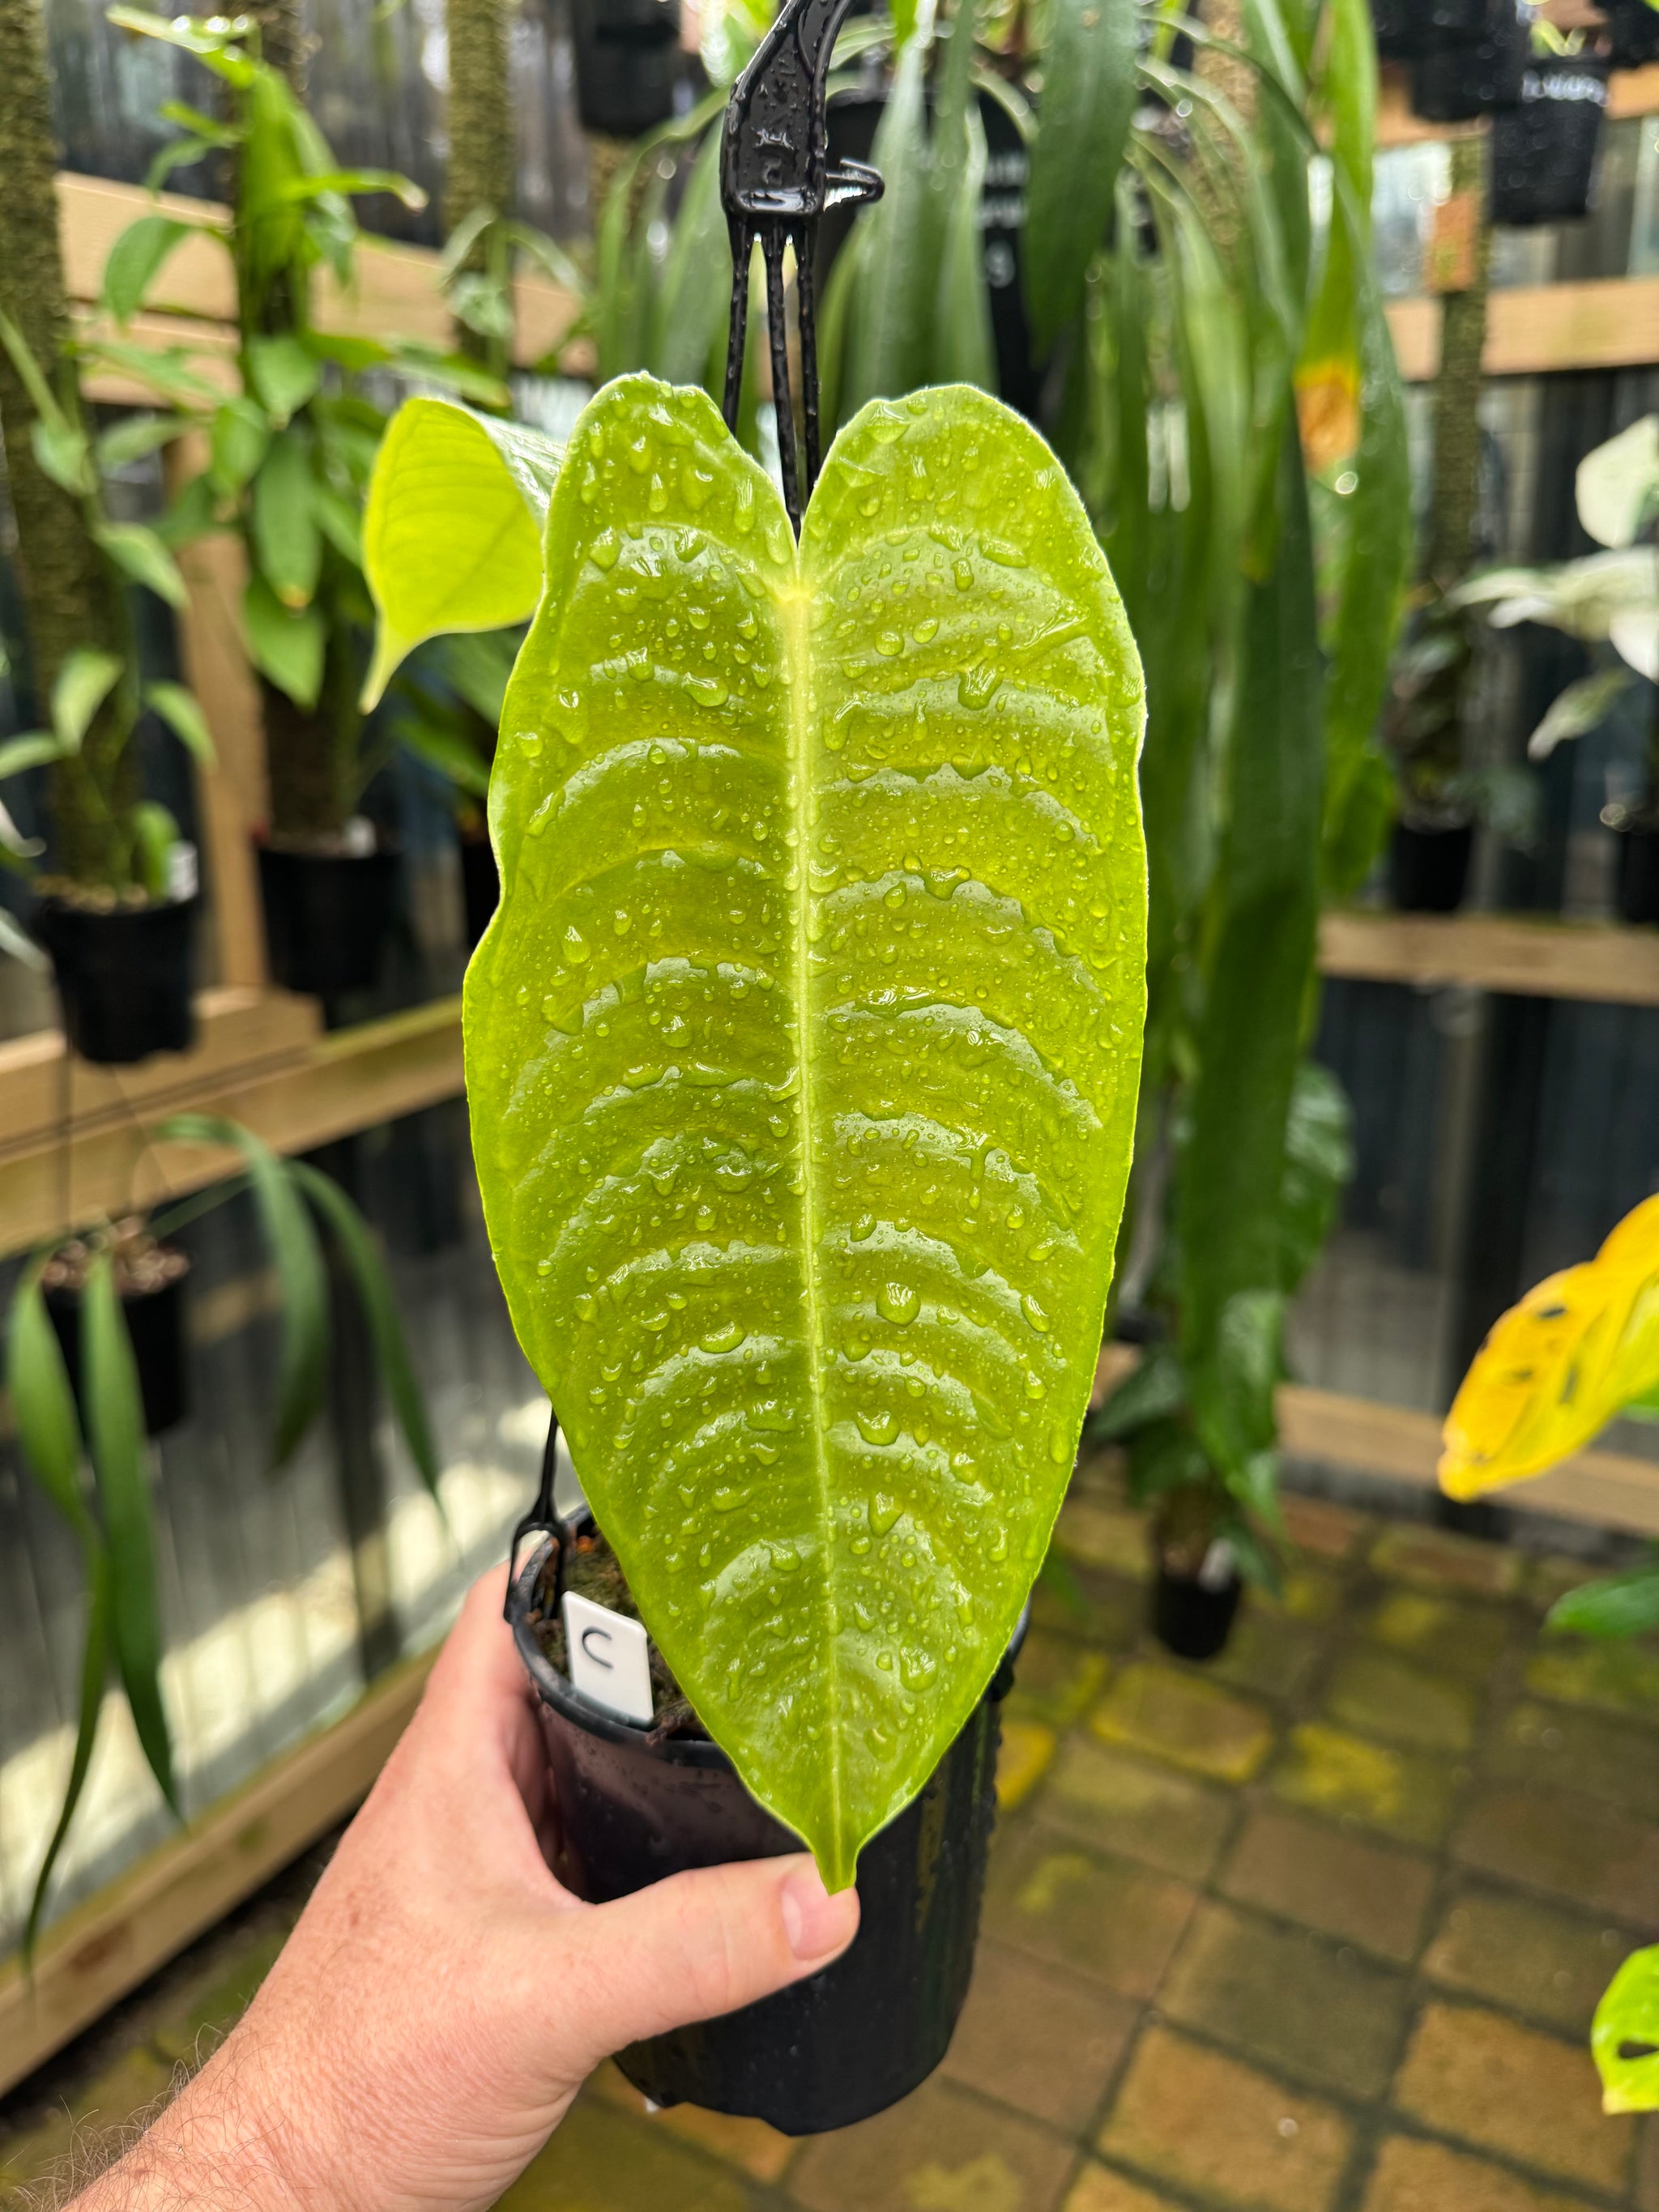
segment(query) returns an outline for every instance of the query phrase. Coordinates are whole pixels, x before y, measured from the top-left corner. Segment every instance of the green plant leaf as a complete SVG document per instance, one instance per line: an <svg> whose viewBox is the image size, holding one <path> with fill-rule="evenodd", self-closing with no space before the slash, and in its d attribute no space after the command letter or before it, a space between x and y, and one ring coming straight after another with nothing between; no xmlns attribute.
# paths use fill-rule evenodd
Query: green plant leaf
<svg viewBox="0 0 1659 2212"><path fill-rule="evenodd" d="M316 707L321 684L326 638L324 621L314 605L298 611L284 607L261 573L251 576L243 599L243 615L250 654L258 670L301 708L308 710Z"/></svg>
<svg viewBox="0 0 1659 2212"><path fill-rule="evenodd" d="M111 25L183 49L237 88L245 88L252 79L256 66L236 43L246 27L244 21L219 18L208 21L184 16L168 19L136 7L119 5L106 9L106 20Z"/></svg>
<svg viewBox="0 0 1659 2212"><path fill-rule="evenodd" d="M77 1726L70 1769L58 1819L37 1876L20 1948L26 1969L32 1960L54 1869L68 1835L82 1793L100 1720L112 1635L112 1587L109 1559L104 1546L94 1535L89 1538L85 1556L87 1572L87 1620L78 1700Z"/></svg>
<svg viewBox="0 0 1659 2212"><path fill-rule="evenodd" d="M304 609L313 599L320 571L323 541L314 508L311 441L292 428L276 434L252 483L252 520L253 547L260 569L277 599L289 610Z"/></svg>
<svg viewBox="0 0 1659 2212"><path fill-rule="evenodd" d="M70 750L54 733L31 731L0 743L0 780L60 758Z"/></svg>
<svg viewBox="0 0 1659 2212"><path fill-rule="evenodd" d="M605 388L579 420L548 518L549 586L509 688L489 801L504 898L467 973L464 1028L475 1152L493 1246L519 1338L567 1425L593 1505L671 1666L752 1791L810 1843L833 1887L850 1881L858 1850L921 1786L984 1690L1041 1561L1073 1462L1096 1358L1134 1122L1144 989L1145 860L1133 773L1143 716L1139 669L1117 596L1075 494L1036 432L993 398L958 386L869 408L835 441L796 547L774 485L730 439L708 397L633 376Z"/></svg>
<svg viewBox="0 0 1659 2212"><path fill-rule="evenodd" d="M322 367L312 350L296 336L283 336L251 338L246 349L248 374L256 395L275 425L281 427L318 392Z"/></svg>
<svg viewBox="0 0 1659 2212"><path fill-rule="evenodd" d="M161 214L148 214L137 218L118 236L106 258L102 277L101 307L123 327L143 304L149 288L172 253L184 240L204 226Z"/></svg>
<svg viewBox="0 0 1659 2212"><path fill-rule="evenodd" d="M227 493L238 491L254 477L269 448L272 434L270 416L257 401L243 394L225 400L214 412L210 434L211 470L216 483Z"/></svg>
<svg viewBox="0 0 1659 2212"><path fill-rule="evenodd" d="M160 1687L162 1637L143 1408L137 1366L107 1250L96 1254L88 1273L82 1304L82 1380L89 1447L101 1508L111 1578L111 1611L115 1651L141 1747L162 1792L176 1814L180 1809L173 1770L171 1741Z"/></svg>
<svg viewBox="0 0 1659 2212"><path fill-rule="evenodd" d="M324 1220L340 1247L367 1317L380 1375L410 1455L428 1491L443 1510L438 1484L440 1464L390 1280L363 1217L337 1184L305 1162L291 1162L287 1171Z"/></svg>
<svg viewBox="0 0 1659 2212"><path fill-rule="evenodd" d="M1603 2111L1609 2115L1659 2111L1659 1947L1633 1952L1621 1965L1598 2005L1591 2029L1591 2049L1603 2086Z"/></svg>
<svg viewBox="0 0 1659 2212"><path fill-rule="evenodd" d="M422 641L444 633L486 631L523 621L534 611L542 590L542 527L562 450L532 429L477 414L456 402L419 397L406 402L392 419L376 459L363 521L364 568L377 612L376 647L363 703L375 704L400 662Z"/></svg>
<svg viewBox="0 0 1659 2212"><path fill-rule="evenodd" d="M55 733L64 751L77 751L95 716L120 679L125 664L119 655L90 647L78 647L65 657L52 688L52 722Z"/></svg>
<svg viewBox="0 0 1659 2212"><path fill-rule="evenodd" d="M1352 1109L1341 1085L1328 1069L1306 1060L1297 1068L1285 1130L1285 1164L1280 1199L1280 1287L1287 1298L1297 1289L1334 1225L1340 1196L1352 1176Z"/></svg>
<svg viewBox="0 0 1659 2212"><path fill-rule="evenodd" d="M1134 0L1053 0L1036 135L1031 151L1024 256L1025 293L1036 350L1045 354L1081 301L1085 272L1106 235L1134 105L1138 13Z"/></svg>
<svg viewBox="0 0 1659 2212"><path fill-rule="evenodd" d="M24 1270L13 1299L6 1339L6 1385L18 1438L27 1468L84 1543L95 1534L82 1498L80 1475L82 1440L73 1391L58 1335L46 1310L38 1261Z"/></svg>
<svg viewBox="0 0 1659 2212"><path fill-rule="evenodd" d="M142 695L146 704L162 719L201 767L210 771L217 767L216 753L204 712L194 694L181 684L160 679L145 684Z"/></svg>
<svg viewBox="0 0 1659 2212"><path fill-rule="evenodd" d="M839 404L845 416L872 398L902 395L925 382L928 373L939 269L939 205L930 186L925 84L930 34L921 30L901 48L875 138L872 161L884 179L883 198L859 216L857 229L863 234L858 292L848 326Z"/></svg>
<svg viewBox="0 0 1659 2212"><path fill-rule="evenodd" d="M123 468L171 444L194 427L187 418L176 415L136 413L116 423L99 436L94 447L98 466L109 471Z"/></svg>
<svg viewBox="0 0 1659 2212"><path fill-rule="evenodd" d="M1359 370L1360 441L1352 470L1355 481L1345 502L1346 543L1338 607L1330 647L1328 781L1324 830L1326 887L1334 896L1350 896L1370 870L1389 816L1377 803L1390 781L1375 734L1402 609L1413 540L1410 460L1404 395L1391 337L1370 255L1368 222L1364 226L1346 179L1339 177L1333 212L1333 233L1350 240Z"/></svg>
<svg viewBox="0 0 1659 2212"><path fill-rule="evenodd" d="M84 434L76 426L37 418L29 427L31 451L43 472L62 489L76 496L88 496L96 488L90 442Z"/></svg>
<svg viewBox="0 0 1659 2212"><path fill-rule="evenodd" d="M234 1150L242 1155L278 1281L282 1330L272 1455L273 1469L284 1465L321 1406L325 1378L329 1304L327 1277L314 1228L292 1178L291 1169L249 1129L225 1117L186 1113L168 1118L154 1132L158 1141L203 1145Z"/></svg>
<svg viewBox="0 0 1659 2212"><path fill-rule="evenodd" d="M1314 966L1324 759L1323 691L1305 483L1294 424L1287 416L1280 465L1281 524L1277 560L1267 579L1248 589L1229 762L1230 808L1217 876L1213 956L1198 1035L1199 1067L1180 1164L1177 1217L1181 1264L1181 1344L1198 1431L1218 1471L1234 1479L1273 1443L1286 1231L1282 1217L1288 1126L1301 1052L1304 1006Z"/></svg>
<svg viewBox="0 0 1659 2212"><path fill-rule="evenodd" d="M191 368L187 350L183 347L159 348L146 344L101 339L86 344L83 357L118 369L179 406L215 406L222 397L214 385Z"/></svg>
<svg viewBox="0 0 1659 2212"><path fill-rule="evenodd" d="M727 224L720 198L720 130L710 130L698 155L676 218L669 248L652 308L652 331L647 365L668 383L708 385L710 359L726 322L732 290L732 264Z"/></svg>
<svg viewBox="0 0 1659 2212"><path fill-rule="evenodd" d="M139 879L148 896L157 901L167 896L172 876L172 858L180 837L177 819L167 807L155 801L142 800L132 808L131 816L135 862Z"/></svg>
<svg viewBox="0 0 1659 2212"><path fill-rule="evenodd" d="M1652 1553L1641 1565L1623 1573L1591 1581L1565 1593L1551 1608L1547 1624L1552 1631L1602 1638L1618 1639L1646 1634L1659 1627L1659 1553Z"/></svg>
<svg viewBox="0 0 1659 2212"><path fill-rule="evenodd" d="M142 525L103 523L95 526L92 534L106 556L127 579L151 591L174 608L182 609L187 603L186 588L172 552L154 530Z"/></svg>
<svg viewBox="0 0 1659 2212"><path fill-rule="evenodd" d="M1170 1420L1185 1409L1188 1395L1186 1380L1173 1346L1160 1344L1151 1347L1098 1408L1089 1413L1084 1434L1088 1443L1097 1444L1122 1440L1151 1424Z"/></svg>

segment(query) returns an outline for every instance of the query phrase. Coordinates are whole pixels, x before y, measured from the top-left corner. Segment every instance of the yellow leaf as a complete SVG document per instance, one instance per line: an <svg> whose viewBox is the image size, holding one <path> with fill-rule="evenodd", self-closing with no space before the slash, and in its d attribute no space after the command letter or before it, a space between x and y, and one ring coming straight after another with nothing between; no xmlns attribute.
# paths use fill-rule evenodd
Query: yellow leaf
<svg viewBox="0 0 1659 2212"><path fill-rule="evenodd" d="M1595 1259L1547 1278L1496 1322L1462 1384L1444 1425L1438 1480L1447 1495L1467 1500L1514 1481L1540 1474L1587 1444L1621 1409L1659 1384L1659 1196L1638 1205L1610 1234Z"/></svg>

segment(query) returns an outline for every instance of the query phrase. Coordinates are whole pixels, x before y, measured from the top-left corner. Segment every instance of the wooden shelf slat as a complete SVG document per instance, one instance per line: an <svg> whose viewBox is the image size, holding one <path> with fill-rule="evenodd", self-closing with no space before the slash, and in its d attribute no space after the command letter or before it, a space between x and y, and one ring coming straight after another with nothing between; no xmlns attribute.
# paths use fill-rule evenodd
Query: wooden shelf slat
<svg viewBox="0 0 1659 2212"><path fill-rule="evenodd" d="M1659 1006L1659 931L1483 914L1444 916L1333 911L1321 918L1320 967L1325 976L1390 981L1427 987L1461 984L1502 994Z"/></svg>
<svg viewBox="0 0 1659 2212"><path fill-rule="evenodd" d="M74 1061L67 1139L59 1119L64 1059L61 1039L49 1033L0 1049L0 1251L17 1252L64 1230L64 1142L73 1224L201 1188L237 1170L237 1154L207 1147L145 1145L143 1131L170 1114L188 1111L227 1115L246 1125L279 1153L295 1153L461 1095L463 1082L459 1000L454 997L325 1036L312 1003L277 994L224 991L204 994L198 1004L203 1036L192 1054L160 1056L132 1070L96 1070Z"/></svg>
<svg viewBox="0 0 1659 2212"><path fill-rule="evenodd" d="M1303 1386L1283 1385L1276 1395L1281 1446L1287 1454L1433 1490L1441 1445L1441 1421L1436 1415ZM1591 1449L1578 1454L1549 1474L1493 1494L1495 1504L1659 1537L1659 1464L1628 1455Z"/></svg>
<svg viewBox="0 0 1659 2212"><path fill-rule="evenodd" d="M1491 293L1483 367L1491 377L1649 366L1659 361L1659 276L1629 276L1498 289ZM1416 297L1391 301L1386 309L1401 374L1407 382L1427 382L1438 372L1442 305L1437 299Z"/></svg>
<svg viewBox="0 0 1659 2212"><path fill-rule="evenodd" d="M324 269L316 277L315 318L319 328L334 334L381 337L392 334L447 349L453 342L453 319L438 283L438 253L364 234L356 254L356 283L348 292ZM159 211L221 229L229 219L222 204L168 193L152 196L141 187L60 171L58 189L66 283L71 300L87 308L97 302L108 249L128 224L141 214ZM211 239L192 237L176 248L151 291L151 313L136 320L132 334L159 343L174 336L230 349L236 317L234 285L228 256ZM549 351L576 319L580 304L570 292L540 276L525 273L516 282L518 359L528 365Z"/></svg>

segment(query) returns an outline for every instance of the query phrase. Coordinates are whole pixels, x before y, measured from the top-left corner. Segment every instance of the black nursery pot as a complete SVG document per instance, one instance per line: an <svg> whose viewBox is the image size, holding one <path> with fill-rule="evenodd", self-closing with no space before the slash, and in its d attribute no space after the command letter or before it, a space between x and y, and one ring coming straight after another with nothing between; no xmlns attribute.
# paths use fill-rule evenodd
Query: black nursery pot
<svg viewBox="0 0 1659 2212"><path fill-rule="evenodd" d="M1466 890L1474 841L1474 826L1467 823L1444 828L1421 828L1397 820L1392 834L1389 867L1390 891L1395 910L1404 913L1452 914L1461 904Z"/></svg>
<svg viewBox="0 0 1659 2212"><path fill-rule="evenodd" d="M758 2118L788 2135L837 2130L884 2109L919 2086L944 2058L970 1980L993 1818L1000 1703L1012 1684L1015 1639L991 1687L920 1796L863 1850L858 1869L860 1929L849 1950L821 1973L738 2012L638 2043L617 2055L619 2069L656 2106L689 2102L726 2114ZM517 1579L508 1605L516 1644L538 1691L561 1832L553 1871L574 1893L596 1903L629 1894L682 1869L797 1852L801 1844L750 1796L723 1752L708 1740L651 1740L644 1730L603 1712L576 1693L545 1658L529 1621L547 1547L540 1548Z"/></svg>
<svg viewBox="0 0 1659 2212"><path fill-rule="evenodd" d="M155 1438L185 1419L189 1408L185 1275L181 1273L154 1290L124 1292L120 1299L137 1370L146 1435ZM81 1291L66 1288L47 1286L44 1294L46 1309L58 1340L78 1407L83 1407L81 1367Z"/></svg>
<svg viewBox="0 0 1659 2212"><path fill-rule="evenodd" d="M1176 1575L1160 1563L1153 1591L1152 1625L1157 1638L1172 1655L1192 1661L1206 1661L1218 1656L1227 1644L1243 1596L1243 1582L1235 1571L1216 1587L1208 1587L1198 1577Z"/></svg>
<svg viewBox="0 0 1659 2212"><path fill-rule="evenodd" d="M1521 97L1529 49L1528 21L1521 15L1516 0L1492 0L1474 30L1436 29L1417 49L1412 69L1412 107L1419 118L1439 123L1466 121L1512 104Z"/></svg>
<svg viewBox="0 0 1659 2212"><path fill-rule="evenodd" d="M1611 32L1610 64L1613 69L1630 69L1659 59L1659 13L1647 4L1647 0L1600 0Z"/></svg>
<svg viewBox="0 0 1659 2212"><path fill-rule="evenodd" d="M477 946L496 909L500 895L499 874L491 844L487 837L462 837L459 845L465 941L469 950Z"/></svg>
<svg viewBox="0 0 1659 2212"><path fill-rule="evenodd" d="M1519 227L1580 219L1588 214L1608 93L1608 64L1601 57L1580 55L1535 57L1524 73L1519 104L1495 116L1492 136L1491 216L1494 223Z"/></svg>
<svg viewBox="0 0 1659 2212"><path fill-rule="evenodd" d="M1626 828L1618 832L1620 840L1617 881L1617 906L1620 921L1636 927L1659 923L1659 825Z"/></svg>
<svg viewBox="0 0 1659 2212"><path fill-rule="evenodd" d="M262 845L258 849L269 958L274 980L291 992L325 999L372 988L376 980L394 904L398 853L386 848L362 855L307 853Z"/></svg>
<svg viewBox="0 0 1659 2212"><path fill-rule="evenodd" d="M680 22L678 0L573 0L572 12L578 110L583 129L623 139L639 137L669 118L673 112Z"/></svg>
<svg viewBox="0 0 1659 2212"><path fill-rule="evenodd" d="M1480 37L1488 14L1486 0L1372 0L1372 15L1379 57L1386 59L1410 60L1423 53L1433 42L1448 34L1471 39Z"/></svg>
<svg viewBox="0 0 1659 2212"><path fill-rule="evenodd" d="M109 912L92 911L58 899L43 900L34 917L34 932L52 960L68 1043L85 1060L101 1065L131 1065L159 1051L186 1052L195 1040L192 999L194 933L198 901L193 897Z"/></svg>

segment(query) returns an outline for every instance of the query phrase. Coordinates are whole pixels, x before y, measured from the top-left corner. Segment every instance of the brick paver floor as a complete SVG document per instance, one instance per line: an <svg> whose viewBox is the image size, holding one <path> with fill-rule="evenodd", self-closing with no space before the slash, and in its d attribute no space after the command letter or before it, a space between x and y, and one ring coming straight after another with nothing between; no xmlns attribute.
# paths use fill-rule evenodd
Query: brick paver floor
<svg viewBox="0 0 1659 2212"><path fill-rule="evenodd" d="M1067 1590L1045 1580L1005 1728L1000 1820L973 1994L945 2066L904 2105L842 2134L793 2142L758 2124L684 2109L651 2116L613 2069L597 2075L548 2149L502 2203L520 2212L1659 2212L1659 2125L1604 2118L1583 2038L1598 1992L1626 1953L1659 1933L1659 1655L1544 1638L1542 1610L1576 1575L1567 1564L1305 1498L1286 1501L1301 1553L1279 1601L1251 1597L1229 1653L1206 1669L1172 1662L1144 1633L1146 1538L1103 1462L1082 1471L1061 1522ZM0 2108L0 2205L10 2206L78 2140L84 2154L164 2093L175 2067L233 2019L273 1954L310 1878L298 1870Z"/></svg>

